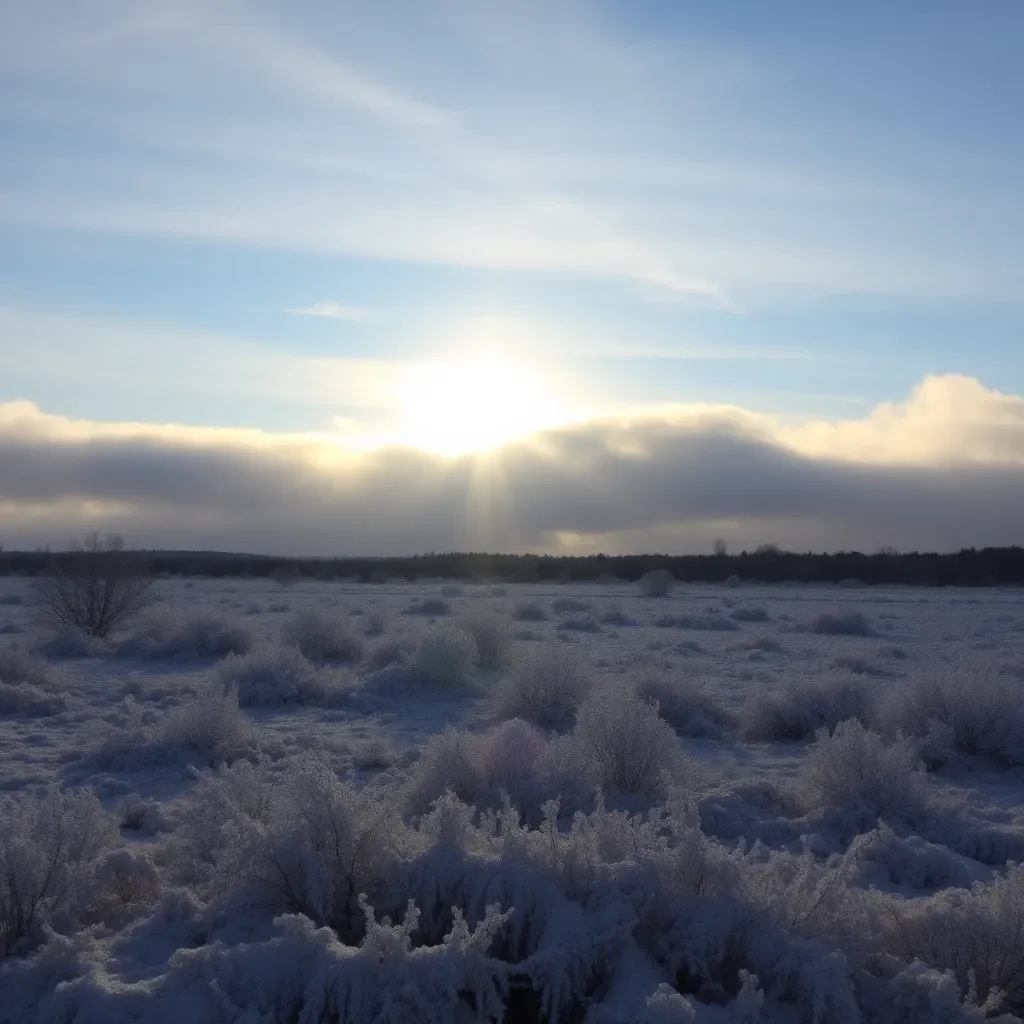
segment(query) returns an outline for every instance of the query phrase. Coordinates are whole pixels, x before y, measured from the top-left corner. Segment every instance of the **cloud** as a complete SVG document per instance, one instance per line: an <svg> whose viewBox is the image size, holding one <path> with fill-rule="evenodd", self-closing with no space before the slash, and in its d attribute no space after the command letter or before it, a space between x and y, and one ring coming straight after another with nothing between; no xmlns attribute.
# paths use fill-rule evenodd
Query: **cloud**
<svg viewBox="0 0 1024 1024"><path fill-rule="evenodd" d="M118 529L139 545L314 554L394 554L428 550L707 550L712 536L725 535L733 548L771 541L798 549L873 548L885 543L922 550L1024 542L1024 399L992 392L970 378L940 377L925 380L903 404L880 407L864 420L786 428L767 417L731 408L680 409L672 413L593 421L542 433L481 456L447 459L410 448L389 447L362 452L346 451L325 437L133 424L100 424L50 415L28 402L0 405L0 515L7 544L65 543L86 528ZM825 451L827 437L837 438L835 451ZM941 439L922 448L924 437Z"/></svg>
<svg viewBox="0 0 1024 1024"><path fill-rule="evenodd" d="M367 323L373 322L374 317L371 311L362 307L348 306L332 300L323 300L304 307L292 308L286 311L293 314L310 317L333 319L350 322Z"/></svg>

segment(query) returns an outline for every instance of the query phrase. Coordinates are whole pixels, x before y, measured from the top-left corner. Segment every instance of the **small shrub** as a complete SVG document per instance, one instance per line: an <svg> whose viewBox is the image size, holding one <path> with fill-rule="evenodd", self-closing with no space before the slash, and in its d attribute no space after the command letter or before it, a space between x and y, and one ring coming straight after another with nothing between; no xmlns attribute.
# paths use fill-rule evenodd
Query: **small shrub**
<svg viewBox="0 0 1024 1024"><path fill-rule="evenodd" d="M731 618L737 621L750 622L765 622L771 619L766 609L760 605L748 605L734 608L729 614Z"/></svg>
<svg viewBox="0 0 1024 1024"><path fill-rule="evenodd" d="M103 642L89 636L77 627L69 627L50 637L36 648L39 652L50 658L61 659L96 657L102 654L104 650Z"/></svg>
<svg viewBox="0 0 1024 1024"><path fill-rule="evenodd" d="M306 704L322 700L329 690L328 682L321 672L295 648L262 647L241 656L232 654L221 663L219 679L226 690L233 688L237 691L239 705L244 707L288 703Z"/></svg>
<svg viewBox="0 0 1024 1024"><path fill-rule="evenodd" d="M454 599L464 595L464 588L459 584L444 584L440 589L440 593L443 598Z"/></svg>
<svg viewBox="0 0 1024 1024"><path fill-rule="evenodd" d="M656 569L644 573L639 580L638 591L641 596L650 597L665 597L670 595L675 585L675 578L668 569Z"/></svg>
<svg viewBox="0 0 1024 1024"><path fill-rule="evenodd" d="M320 664L329 663L348 663L360 660L364 652L362 640L350 631L340 617L331 615L321 609L313 608L299 613L287 625L284 632L286 642L297 649L308 661Z"/></svg>
<svg viewBox="0 0 1024 1024"><path fill-rule="evenodd" d="M520 718L540 726L561 731L571 727L577 711L591 689L590 669L577 653L564 645L543 647L524 656L517 662L498 688L497 701L499 712L504 718Z"/></svg>
<svg viewBox="0 0 1024 1024"><path fill-rule="evenodd" d="M849 611L841 613L824 613L816 617L808 626L809 631L820 635L869 637L875 636L876 632L863 614L855 611Z"/></svg>
<svg viewBox="0 0 1024 1024"><path fill-rule="evenodd" d="M473 610L460 618L459 625L472 636L476 644L478 663L482 668L497 668L505 665L509 657L511 638L507 621L496 613L480 610Z"/></svg>
<svg viewBox="0 0 1024 1024"><path fill-rule="evenodd" d="M183 617L165 611L161 613L153 613L143 625L121 643L117 650L119 656L146 658L154 660L187 658L216 660L232 654L242 655L252 649L253 639L249 628L239 619L199 613Z"/></svg>
<svg viewBox="0 0 1024 1024"><path fill-rule="evenodd" d="M450 605L446 599L439 597L431 597L412 602L406 610L407 614L412 614L436 617L448 615L450 611Z"/></svg>
<svg viewBox="0 0 1024 1024"><path fill-rule="evenodd" d="M637 683L637 692L642 699L657 706L659 715L679 734L692 737L718 737L733 724L733 717L724 709L698 684L681 678L658 675L647 675Z"/></svg>
<svg viewBox="0 0 1024 1024"><path fill-rule="evenodd" d="M455 687L464 683L470 675L479 655L472 636L464 630L451 625L434 627L422 640L417 653L416 666L422 677L430 684L442 687Z"/></svg>
<svg viewBox="0 0 1024 1024"><path fill-rule="evenodd" d="M52 560L45 575L34 581L34 593L37 614L45 625L58 629L77 627L90 636L102 639L128 623L145 607L153 580L150 569L138 555L126 549L123 536L114 535L104 538L95 532L86 536L82 544Z"/></svg>
<svg viewBox="0 0 1024 1024"><path fill-rule="evenodd" d="M93 789L61 792L52 787L41 798L27 794L0 797L0 820L5 825L0 831L0 954L11 954L33 944L41 938L42 927L69 911L85 890L94 865L117 839L115 820L103 810Z"/></svg>
<svg viewBox="0 0 1024 1024"><path fill-rule="evenodd" d="M554 598L551 603L551 607L554 612L561 615L575 613L582 613L588 611L591 607L590 602L584 601L574 597L566 596Z"/></svg>
<svg viewBox="0 0 1024 1024"><path fill-rule="evenodd" d="M602 785L613 787L625 793L652 794L661 788L664 774L674 766L678 757L678 742L672 728L659 717L657 705L641 699L628 688L595 691L580 708L573 737L585 755L594 764L596 777Z"/></svg>
<svg viewBox="0 0 1024 1024"><path fill-rule="evenodd" d="M516 620L523 621L546 621L548 618L548 614L544 607L537 602L524 601L517 603L513 615Z"/></svg>
<svg viewBox="0 0 1024 1024"><path fill-rule="evenodd" d="M989 668L936 663L918 672L902 687L892 692L884 705L884 719L893 730L901 730L924 741L922 753L930 764L939 766L955 753L987 757L1004 766L1024 765L1024 704L1020 682Z"/></svg>
<svg viewBox="0 0 1024 1024"><path fill-rule="evenodd" d="M818 681L802 681L788 684L778 689L758 694L749 704L743 716L743 733L747 739L765 742L803 740L822 728L832 729L846 719L856 719L868 726L878 718L871 690L861 681L833 677Z"/></svg>
<svg viewBox="0 0 1024 1024"><path fill-rule="evenodd" d="M879 734L867 730L855 718L838 723L832 734L820 729L798 774L805 792L811 795L813 806L851 816L860 825L876 822L879 817L912 825L922 823L928 817L924 777L914 745L900 736L888 745Z"/></svg>

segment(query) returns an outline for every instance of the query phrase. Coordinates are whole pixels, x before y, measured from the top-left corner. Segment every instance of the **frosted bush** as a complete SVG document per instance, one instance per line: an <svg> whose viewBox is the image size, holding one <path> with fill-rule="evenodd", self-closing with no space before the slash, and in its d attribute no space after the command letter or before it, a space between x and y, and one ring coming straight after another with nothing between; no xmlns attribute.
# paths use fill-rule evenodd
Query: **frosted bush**
<svg viewBox="0 0 1024 1024"><path fill-rule="evenodd" d="M430 684L444 688L455 687L464 684L469 677L477 660L478 654L473 637L463 629L447 624L433 627L421 641L416 658L416 666L424 680Z"/></svg>
<svg viewBox="0 0 1024 1024"><path fill-rule="evenodd" d="M547 612L543 606L539 603L534 601L524 601L517 603L513 615L516 620L523 621L546 621L549 617Z"/></svg>
<svg viewBox="0 0 1024 1024"><path fill-rule="evenodd" d="M129 720L126 726L113 731L99 746L93 757L104 767L120 770L146 769L185 762L209 767L254 754L254 736L251 724L239 708L237 695L233 690L225 693L209 690L166 712L154 723L148 725L130 699L126 699Z"/></svg>
<svg viewBox="0 0 1024 1024"><path fill-rule="evenodd" d="M393 666L403 666L409 663L416 648L415 643L409 638L398 638L379 643L372 648L366 660L367 667L374 672Z"/></svg>
<svg viewBox="0 0 1024 1024"><path fill-rule="evenodd" d="M310 608L296 615L285 627L284 636L287 643L298 649L303 657L314 663L345 663L359 661L363 655L363 644L359 637L352 633L341 618L318 608Z"/></svg>
<svg viewBox="0 0 1024 1024"><path fill-rule="evenodd" d="M809 623L807 628L811 632L824 635L841 636L871 637L876 635L876 631L862 613L855 611L848 611L839 613L822 613Z"/></svg>
<svg viewBox="0 0 1024 1024"><path fill-rule="evenodd" d="M536 728L521 720L515 719L502 723L488 733L476 734L450 729L429 738L413 770L407 793L409 807L417 813L423 813L448 790L467 804L498 806L503 794L524 817L538 817L541 804L546 798L560 796L557 777L542 762L547 746L546 740Z"/></svg>
<svg viewBox="0 0 1024 1024"><path fill-rule="evenodd" d="M98 864L95 874L98 883L118 905L128 905L148 901L159 893L159 874L152 862L143 850L122 848L111 852Z"/></svg>
<svg viewBox="0 0 1024 1024"><path fill-rule="evenodd" d="M964 996L970 995L979 1002L991 1000L990 1012L1001 1011L1019 1015L1024 1012L1024 865L1014 865L1007 874L986 885L978 883L971 889L946 889L927 899L893 899L884 904L882 944L886 950L906 962L919 961L938 971L950 972Z"/></svg>
<svg viewBox="0 0 1024 1024"><path fill-rule="evenodd" d="M39 939L44 925L57 923L83 895L97 861L116 842L117 832L113 817L103 810L93 790L61 791L51 788L39 797L27 794L0 797L0 957L16 952Z"/></svg>
<svg viewBox="0 0 1024 1024"><path fill-rule="evenodd" d="M544 728L562 731L570 728L578 709L586 697L592 685L590 668L577 652L566 646L548 645L525 654L516 663L498 688L496 696L498 712L504 718L521 718Z"/></svg>
<svg viewBox="0 0 1024 1024"><path fill-rule="evenodd" d="M36 716L48 716L60 713L68 709L68 698L58 685L48 665L42 660L29 654L21 648L0 648L0 714Z"/></svg>
<svg viewBox="0 0 1024 1024"><path fill-rule="evenodd" d="M104 647L103 642L87 635L79 628L71 626L55 634L39 645L37 650L48 658L67 659L75 658L98 657L104 653Z"/></svg>
<svg viewBox="0 0 1024 1024"><path fill-rule="evenodd" d="M729 614L731 618L737 621L748 622L766 622L771 619L766 609L761 605L748 605L746 606L740 606L732 609Z"/></svg>
<svg viewBox="0 0 1024 1024"><path fill-rule="evenodd" d="M253 646L252 633L242 620L204 613L197 613L182 617L170 612L152 613L140 627L122 642L117 651L123 656L153 659L191 658L200 659L219 659L231 654L246 654Z"/></svg>
<svg viewBox="0 0 1024 1024"><path fill-rule="evenodd" d="M892 692L884 706L884 719L893 730L901 730L922 740L922 753L930 765L939 766L956 753L988 757L1005 766L1024 764L1024 694L1020 681L983 666L947 665L936 662L919 671L899 689Z"/></svg>
<svg viewBox="0 0 1024 1024"><path fill-rule="evenodd" d="M473 610L460 618L459 625L472 636L476 644L478 665L489 668L503 667L508 659L511 641L507 620L496 613L480 610Z"/></svg>
<svg viewBox="0 0 1024 1024"><path fill-rule="evenodd" d="M671 572L666 569L649 570L641 576L638 585L638 591L641 596L652 597L664 597L670 595L675 586L675 579Z"/></svg>
<svg viewBox="0 0 1024 1024"><path fill-rule="evenodd" d="M226 690L233 688L237 693L238 704L244 707L288 703L305 704L322 700L331 690L331 681L296 649L265 646L256 649L243 656L231 655L222 662L217 676Z"/></svg>
<svg viewBox="0 0 1024 1024"><path fill-rule="evenodd" d="M657 705L640 698L628 687L595 691L580 708L573 736L580 749L594 765L596 777L602 785L612 787L626 793L652 794L662 787L665 774L675 768L679 758L678 742L672 728L659 717Z"/></svg>
<svg viewBox="0 0 1024 1024"><path fill-rule="evenodd" d="M591 607L590 602L574 597L568 596L564 596L553 599L551 603L551 607L554 612L562 615L587 612Z"/></svg>
<svg viewBox="0 0 1024 1024"><path fill-rule="evenodd" d="M826 729L819 732L799 770L798 779L811 806L838 814L861 825L881 819L913 825L926 821L928 808L926 781L914 745L901 736L888 744L879 734L866 730L856 718L839 723L831 735Z"/></svg>
<svg viewBox="0 0 1024 1024"><path fill-rule="evenodd" d="M33 656L20 647L2 647L0 651L0 682L10 685L25 683L35 686L46 687L53 686L55 681L49 667L44 660Z"/></svg>
<svg viewBox="0 0 1024 1024"><path fill-rule="evenodd" d="M659 715L681 735L696 737L718 737L733 724L733 718L702 686L691 680L679 677L648 673L639 679L636 689L640 697L649 702L657 704Z"/></svg>
<svg viewBox="0 0 1024 1024"><path fill-rule="evenodd" d="M407 614L415 614L434 617L438 617L448 615L450 611L450 607L449 603L446 599L438 597L428 597L411 603L407 609Z"/></svg>
<svg viewBox="0 0 1024 1024"><path fill-rule="evenodd" d="M757 741L797 741L807 738L821 728L832 729L844 720L855 719L868 726L874 724L878 717L872 692L863 681L827 676L820 681L806 680L788 684L776 690L763 691L752 698L743 714L742 727L746 738Z"/></svg>

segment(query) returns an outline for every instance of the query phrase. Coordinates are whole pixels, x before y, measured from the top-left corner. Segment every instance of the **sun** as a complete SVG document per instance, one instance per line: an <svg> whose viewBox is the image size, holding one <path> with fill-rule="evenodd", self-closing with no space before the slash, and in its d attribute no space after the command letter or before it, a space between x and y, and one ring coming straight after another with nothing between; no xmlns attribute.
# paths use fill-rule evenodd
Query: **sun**
<svg viewBox="0 0 1024 1024"><path fill-rule="evenodd" d="M455 456L488 450L557 424L561 418L560 406L544 385L539 375L524 367L487 358L479 357L421 363L407 368L396 386L396 397L399 410L398 441L443 455Z"/></svg>

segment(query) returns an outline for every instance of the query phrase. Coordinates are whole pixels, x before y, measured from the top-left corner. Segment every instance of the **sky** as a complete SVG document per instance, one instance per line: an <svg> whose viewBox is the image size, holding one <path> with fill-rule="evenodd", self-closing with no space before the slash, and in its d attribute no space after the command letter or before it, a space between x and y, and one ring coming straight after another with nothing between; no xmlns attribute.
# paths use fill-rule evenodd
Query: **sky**
<svg viewBox="0 0 1024 1024"><path fill-rule="evenodd" d="M0 542L8 547L63 546L88 529L121 532L136 546L210 548L304 555L389 554L458 549L567 552L707 551L719 536L734 550L770 542L800 550L947 549L1024 541L1024 4L1003 2L715 3L642 0L385 0L372 4L323 0L0 0Z"/></svg>

